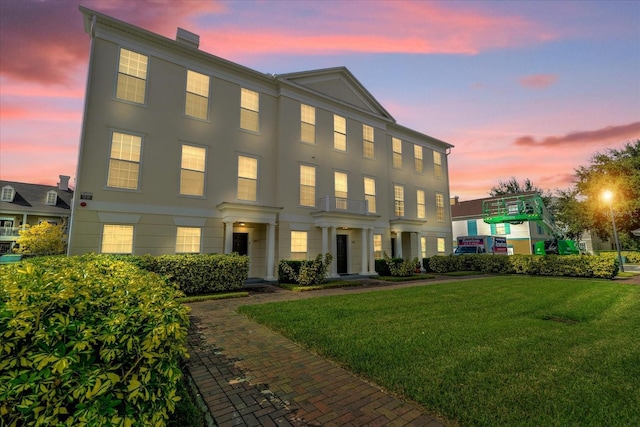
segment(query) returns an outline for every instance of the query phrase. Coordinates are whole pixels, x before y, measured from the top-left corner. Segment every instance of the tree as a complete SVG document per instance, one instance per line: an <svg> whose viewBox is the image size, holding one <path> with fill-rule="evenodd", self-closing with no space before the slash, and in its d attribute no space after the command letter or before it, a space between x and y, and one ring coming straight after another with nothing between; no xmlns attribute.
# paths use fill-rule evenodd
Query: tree
<svg viewBox="0 0 640 427"><path fill-rule="evenodd" d="M53 225L47 222L43 222L39 224L20 231L20 235L16 242L19 244L18 252L25 253L29 253L39 255L51 255L64 253L65 249L67 236L63 233L63 225Z"/></svg>
<svg viewBox="0 0 640 427"><path fill-rule="evenodd" d="M591 160L591 165L579 167L576 171L576 181L575 188L561 191L558 206L558 214L564 223L569 225L570 229L575 232L586 230L590 230L602 238L608 238L612 232L612 225L609 204L602 199L603 190L610 190L614 195L611 205L614 211L616 224L621 241L631 241L631 231L640 228L640 140L627 143L621 150L609 149L604 153L596 153Z"/></svg>
<svg viewBox="0 0 640 427"><path fill-rule="evenodd" d="M489 194L492 197L508 196L534 192L539 194L547 208L551 211L553 211L552 204L552 195L550 191L546 191L534 185L531 180L527 178L520 183L515 177L511 177L507 182L501 181L490 189Z"/></svg>

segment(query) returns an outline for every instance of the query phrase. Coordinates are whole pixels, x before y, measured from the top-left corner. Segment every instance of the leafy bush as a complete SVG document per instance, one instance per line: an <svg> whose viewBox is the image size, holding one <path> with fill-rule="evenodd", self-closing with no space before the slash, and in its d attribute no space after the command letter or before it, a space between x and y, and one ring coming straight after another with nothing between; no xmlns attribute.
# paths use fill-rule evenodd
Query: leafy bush
<svg viewBox="0 0 640 427"><path fill-rule="evenodd" d="M53 225L45 221L37 225L31 226L19 231L19 237L17 240L19 247L17 252L34 254L39 255L53 255L65 253L67 236L63 233L63 224Z"/></svg>
<svg viewBox="0 0 640 427"><path fill-rule="evenodd" d="M176 301L179 292L155 274L141 270L133 265L110 256L89 254L79 257L44 258L3 267L0 271L0 417L1 425L71 425L75 426L100 425L164 425L177 400L176 385L181 376L179 361L185 356L188 319L187 308Z"/></svg>
<svg viewBox="0 0 640 427"><path fill-rule="evenodd" d="M282 277L288 280L293 280L293 282L285 282L288 283L296 283L302 286L310 286L323 283L326 279L328 269L332 260L332 256L330 253L326 253L323 260L322 254L318 254L314 261L299 261L299 268L296 272L290 264L293 261L287 260L281 260L279 264L279 272L282 271Z"/></svg>
<svg viewBox="0 0 640 427"><path fill-rule="evenodd" d="M419 262L417 257L412 259L392 258L388 257L387 253L383 251L383 257L391 277L407 277L413 275L419 267Z"/></svg>
<svg viewBox="0 0 640 427"><path fill-rule="evenodd" d="M304 261L298 260L280 260L278 267L278 281L281 283L297 283L297 278L301 267Z"/></svg>
<svg viewBox="0 0 640 427"><path fill-rule="evenodd" d="M425 272L430 273L428 272L432 272L431 268L429 264L429 258L423 258L422 261L422 266Z"/></svg>
<svg viewBox="0 0 640 427"><path fill-rule="evenodd" d="M623 261L634 264L640 264L640 251L621 251L621 256L623 257ZM610 259L617 259L618 257L617 251L603 251L598 254L598 256L603 257Z"/></svg>

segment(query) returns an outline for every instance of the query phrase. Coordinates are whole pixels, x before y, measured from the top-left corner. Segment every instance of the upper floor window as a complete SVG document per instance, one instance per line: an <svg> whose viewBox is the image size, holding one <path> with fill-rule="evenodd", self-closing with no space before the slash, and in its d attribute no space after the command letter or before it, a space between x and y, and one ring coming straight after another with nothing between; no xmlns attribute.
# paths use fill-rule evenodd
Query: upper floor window
<svg viewBox="0 0 640 427"><path fill-rule="evenodd" d="M135 190L139 188L139 174L140 168L142 137L115 131L112 134L112 139L107 184L108 187Z"/></svg>
<svg viewBox="0 0 640 427"><path fill-rule="evenodd" d="M315 144L316 140L316 114L315 107L309 106L301 103L301 141L304 142Z"/></svg>
<svg viewBox="0 0 640 427"><path fill-rule="evenodd" d="M467 235L471 236L475 236L479 234L478 233L477 221L474 219L470 220L467 220Z"/></svg>
<svg viewBox="0 0 640 427"><path fill-rule="evenodd" d="M291 231L291 259L296 260L305 260L307 257L307 231Z"/></svg>
<svg viewBox="0 0 640 427"><path fill-rule="evenodd" d="M394 212L396 216L400 217L404 217L404 187L400 185L394 185Z"/></svg>
<svg viewBox="0 0 640 427"><path fill-rule="evenodd" d="M210 81L210 77L187 69L186 101L185 102L185 115L205 120L208 118L209 87Z"/></svg>
<svg viewBox="0 0 640 427"><path fill-rule="evenodd" d="M376 186L375 179L368 177L364 177L364 187L365 199L368 203L367 204L368 213L376 213Z"/></svg>
<svg viewBox="0 0 640 427"><path fill-rule="evenodd" d="M393 167L396 168L401 169L402 167L402 142L399 138L392 137L393 160Z"/></svg>
<svg viewBox="0 0 640 427"><path fill-rule="evenodd" d="M15 189L10 186L6 186L2 188L1 196L0 197L0 201L7 202L13 202L13 201L15 194Z"/></svg>
<svg viewBox="0 0 640 427"><path fill-rule="evenodd" d="M414 154L415 172L418 173L422 173L423 171L423 147L419 145L414 145Z"/></svg>
<svg viewBox="0 0 640 427"><path fill-rule="evenodd" d="M372 127L364 124L362 125L363 133L363 156L369 158L374 158L374 131Z"/></svg>
<svg viewBox="0 0 640 427"><path fill-rule="evenodd" d="M442 193L436 193L435 198L436 196L436 217L437 221L444 221L445 214L444 213L444 197Z"/></svg>
<svg viewBox="0 0 640 427"><path fill-rule="evenodd" d="M300 205L304 206L308 206L315 207L315 199L316 177L316 169L314 166L300 165Z"/></svg>
<svg viewBox="0 0 640 427"><path fill-rule="evenodd" d="M238 158L238 183L237 196L238 200L257 201L257 168L258 166L256 158L239 155Z"/></svg>
<svg viewBox="0 0 640 427"><path fill-rule="evenodd" d="M334 149L341 151L347 151L346 126L346 119L343 117L334 114Z"/></svg>
<svg viewBox="0 0 640 427"><path fill-rule="evenodd" d="M348 177L346 173L335 171L334 174L334 186L336 201L336 209L347 209L348 185Z"/></svg>
<svg viewBox="0 0 640 427"><path fill-rule="evenodd" d="M425 191L421 189L418 189L416 193L417 203L417 218L422 219L426 218L426 208L425 195Z"/></svg>
<svg viewBox="0 0 640 427"><path fill-rule="evenodd" d="M176 247L175 249L176 253L200 253L201 239L201 228L197 227L177 227L176 242Z"/></svg>
<svg viewBox="0 0 640 427"><path fill-rule="evenodd" d="M374 258L377 259L381 259L383 255L382 254L382 235L380 234L374 234L373 237L373 242Z"/></svg>
<svg viewBox="0 0 640 427"><path fill-rule="evenodd" d="M491 230L491 234L494 235L506 235L510 234L510 224L508 223L500 223L496 224L491 224L490 228Z"/></svg>
<svg viewBox="0 0 640 427"><path fill-rule="evenodd" d="M180 176L180 195L204 196L205 171L206 159L206 148L198 147L182 144L182 152Z"/></svg>
<svg viewBox="0 0 640 427"><path fill-rule="evenodd" d="M103 253L126 254L132 254L133 248L134 225L105 224L103 227L101 251Z"/></svg>
<svg viewBox="0 0 640 427"><path fill-rule="evenodd" d="M57 203L58 194L54 191L48 191L46 197L46 204L49 205L55 206Z"/></svg>
<svg viewBox="0 0 640 427"><path fill-rule="evenodd" d="M136 103L145 104L146 85L148 61L148 57L144 55L122 48L121 47L120 54L116 94L116 98Z"/></svg>
<svg viewBox="0 0 640 427"><path fill-rule="evenodd" d="M259 93L242 87L241 93L240 127L243 129L258 132L259 126Z"/></svg>
<svg viewBox="0 0 640 427"><path fill-rule="evenodd" d="M442 178L442 157L440 152L433 151L434 167L434 176L437 178Z"/></svg>

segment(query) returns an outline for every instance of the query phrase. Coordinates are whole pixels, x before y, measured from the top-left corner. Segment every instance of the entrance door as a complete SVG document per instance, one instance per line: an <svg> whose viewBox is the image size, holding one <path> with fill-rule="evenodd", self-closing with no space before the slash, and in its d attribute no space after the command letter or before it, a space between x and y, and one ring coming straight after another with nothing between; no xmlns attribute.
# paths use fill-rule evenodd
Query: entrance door
<svg viewBox="0 0 640 427"><path fill-rule="evenodd" d="M348 274L347 257L347 249L348 235L336 235L337 251L336 255L337 271L338 274Z"/></svg>
<svg viewBox="0 0 640 427"><path fill-rule="evenodd" d="M237 233L233 232L233 237L232 252L236 252L240 255L248 255L248 233Z"/></svg>

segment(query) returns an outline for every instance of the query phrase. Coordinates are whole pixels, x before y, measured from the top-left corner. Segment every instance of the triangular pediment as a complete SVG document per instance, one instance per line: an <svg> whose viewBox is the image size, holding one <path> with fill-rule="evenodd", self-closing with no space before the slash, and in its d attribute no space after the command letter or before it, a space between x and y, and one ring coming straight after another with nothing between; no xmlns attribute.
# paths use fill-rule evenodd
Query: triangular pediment
<svg viewBox="0 0 640 427"><path fill-rule="evenodd" d="M280 75L277 77L280 81L303 87L318 94L323 95L327 97L350 105L395 122L393 118L353 75L347 68L342 67L335 68L316 70Z"/></svg>

